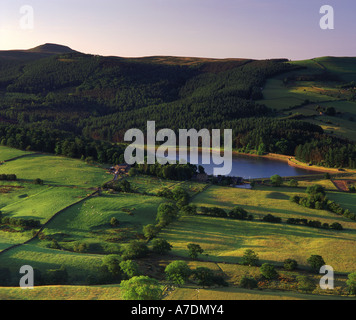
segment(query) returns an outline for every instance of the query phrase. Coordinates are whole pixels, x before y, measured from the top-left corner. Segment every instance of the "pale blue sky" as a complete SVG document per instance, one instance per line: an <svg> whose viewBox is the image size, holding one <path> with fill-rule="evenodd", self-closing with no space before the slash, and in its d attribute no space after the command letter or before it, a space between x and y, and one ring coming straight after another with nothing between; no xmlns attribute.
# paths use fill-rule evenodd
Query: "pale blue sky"
<svg viewBox="0 0 356 320"><path fill-rule="evenodd" d="M104 0L98 1L86 0L0 0L0 50L15 49L27 49L47 42L63 44L82 52L105 55L130 56L169 55L224 58L228 57L245 58L271 58L284 57L292 59L301 59L327 55L344 56L356 56L356 0ZM320 7L325 4L334 6L335 14L335 30L320 30L319 21L322 16L319 12ZM35 25L33 30L21 30L19 26L20 14L19 10L22 5L31 5L34 9Z"/></svg>

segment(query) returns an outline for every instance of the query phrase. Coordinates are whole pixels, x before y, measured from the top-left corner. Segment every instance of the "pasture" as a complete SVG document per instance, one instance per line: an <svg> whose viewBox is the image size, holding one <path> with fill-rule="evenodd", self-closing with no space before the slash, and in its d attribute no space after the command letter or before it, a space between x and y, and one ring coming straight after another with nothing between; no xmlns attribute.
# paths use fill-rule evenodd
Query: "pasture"
<svg viewBox="0 0 356 320"><path fill-rule="evenodd" d="M0 146L0 162L15 158L20 156L29 155L33 153L31 152L29 152L11 148L3 146Z"/></svg>
<svg viewBox="0 0 356 320"><path fill-rule="evenodd" d="M26 182L31 182L38 178L43 179L45 184L60 186L69 186L86 188L97 187L113 178L102 168L89 165L82 161L78 160L55 156L47 155L33 154L4 164L0 166L0 173L9 174L16 174L18 179L24 180Z"/></svg>
<svg viewBox="0 0 356 320"><path fill-rule="evenodd" d="M62 247L72 249L73 245L85 242L89 247L88 251L94 253L102 253L119 252L120 244L139 238L144 225L156 223L157 208L164 200L160 198L135 194L112 194L104 193L101 197L92 197L66 210L49 223L44 231L45 234L57 240ZM116 227L111 227L110 222L111 218L116 218L120 224ZM42 246L49 243L43 242Z"/></svg>
<svg viewBox="0 0 356 320"><path fill-rule="evenodd" d="M109 285L105 286L52 286L36 287L31 290L24 290L20 288L0 288L0 300L6 299L15 300L64 300L62 301L71 300L121 300L121 294L119 285Z"/></svg>
<svg viewBox="0 0 356 320"><path fill-rule="evenodd" d="M285 224L267 223L259 221L244 221L202 216L195 216L183 217L163 230L160 235L173 245L173 253L186 258L188 253L186 246L191 242L200 244L208 256L203 255L202 259L220 262L240 263L245 249L254 249L259 255L262 262L282 263L287 258L295 259L303 267L307 266L306 260L313 254L322 255L327 263L331 265L339 272L355 272L356 242L356 223L324 210L315 210L302 207L289 201L290 195L302 194L300 189L280 188L261 188L257 190L248 190L218 187L211 187L194 198L193 203L198 206L219 207L228 210L236 206L240 206L254 215L255 219L269 214L286 219L291 217L296 218L305 218L309 220L317 220L328 223L339 222L344 226L345 230L341 231L333 231Z"/></svg>
<svg viewBox="0 0 356 320"><path fill-rule="evenodd" d="M67 270L72 283L82 282L85 281L90 274L94 275L98 273L102 262L102 256L93 254L77 253L59 250L44 248L39 245L38 246L39 240L34 240L29 244L20 246L2 254L0 257L0 262L2 267L10 269L14 278L17 275L22 265L30 265L34 268L44 272L47 270L59 268L63 265Z"/></svg>

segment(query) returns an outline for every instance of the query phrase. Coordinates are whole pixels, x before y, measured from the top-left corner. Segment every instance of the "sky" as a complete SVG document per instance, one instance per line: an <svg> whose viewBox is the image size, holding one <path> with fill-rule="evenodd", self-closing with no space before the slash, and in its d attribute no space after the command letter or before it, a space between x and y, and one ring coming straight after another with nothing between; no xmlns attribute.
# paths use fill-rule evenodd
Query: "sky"
<svg viewBox="0 0 356 320"><path fill-rule="evenodd" d="M155 56L159 55L222 58L251 58L255 59L286 58L297 60L326 56L356 56L356 0L99 0L0 0L0 50L27 49L46 43L55 43L69 46L73 49L86 53L127 57ZM319 9L324 5L331 5L334 10L334 30L321 30L319 23L322 16ZM33 29L21 28L25 14L19 11L25 4L33 7Z"/></svg>

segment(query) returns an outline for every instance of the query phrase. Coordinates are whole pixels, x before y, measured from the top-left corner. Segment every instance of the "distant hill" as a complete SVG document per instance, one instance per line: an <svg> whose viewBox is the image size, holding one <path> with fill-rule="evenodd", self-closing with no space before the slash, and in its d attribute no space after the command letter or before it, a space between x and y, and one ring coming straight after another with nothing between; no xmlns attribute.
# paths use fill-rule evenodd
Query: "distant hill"
<svg viewBox="0 0 356 320"><path fill-rule="evenodd" d="M297 160L332 167L345 167L356 168L356 133L355 128L356 108L356 58L323 57L302 61L291 61L284 59L253 60L249 59L215 59L191 57L159 56L132 58L103 56L81 53L66 46L48 43L29 50L0 51L0 143L7 146L35 151L56 153L79 158L90 156L102 163L117 163L119 153L101 149L95 150L82 140L116 143L123 142L125 131L132 128L146 130L147 120L156 121L156 129L168 128L177 131L181 128L209 129L230 128L234 131L233 148L246 153L256 150L298 156ZM335 116L326 117L327 108L334 110Z"/></svg>
<svg viewBox="0 0 356 320"><path fill-rule="evenodd" d="M54 55L70 53L78 53L77 51L73 50L69 47L60 45L47 43L28 50L14 50L0 51L0 59L10 61L27 61L36 60L48 57Z"/></svg>
<svg viewBox="0 0 356 320"><path fill-rule="evenodd" d="M56 54L72 53L76 53L78 51L73 50L67 46L59 45L58 44L46 43L46 44L38 46L34 48L27 50L29 52L39 53Z"/></svg>

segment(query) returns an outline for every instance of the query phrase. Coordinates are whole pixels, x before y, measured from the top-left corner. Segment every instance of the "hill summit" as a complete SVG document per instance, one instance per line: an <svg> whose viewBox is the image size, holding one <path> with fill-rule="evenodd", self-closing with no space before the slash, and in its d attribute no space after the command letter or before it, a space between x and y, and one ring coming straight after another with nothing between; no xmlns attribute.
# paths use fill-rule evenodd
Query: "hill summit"
<svg viewBox="0 0 356 320"><path fill-rule="evenodd" d="M26 51L38 53L58 54L69 53L73 53L77 51L71 49L70 47L56 44L49 43L45 43L47 44L44 44L28 50Z"/></svg>

